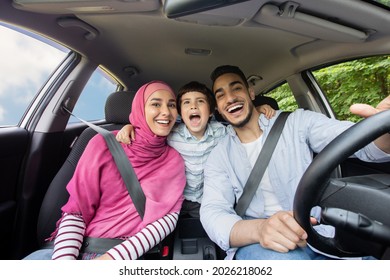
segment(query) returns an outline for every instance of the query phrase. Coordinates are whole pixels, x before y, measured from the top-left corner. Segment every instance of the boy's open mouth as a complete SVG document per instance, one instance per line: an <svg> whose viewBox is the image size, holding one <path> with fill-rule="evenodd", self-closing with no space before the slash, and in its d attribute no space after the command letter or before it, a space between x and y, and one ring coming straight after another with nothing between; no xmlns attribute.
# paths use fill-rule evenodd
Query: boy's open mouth
<svg viewBox="0 0 390 280"><path fill-rule="evenodd" d="M191 114L189 117L191 125L195 126L199 124L201 119L200 115L198 114Z"/></svg>

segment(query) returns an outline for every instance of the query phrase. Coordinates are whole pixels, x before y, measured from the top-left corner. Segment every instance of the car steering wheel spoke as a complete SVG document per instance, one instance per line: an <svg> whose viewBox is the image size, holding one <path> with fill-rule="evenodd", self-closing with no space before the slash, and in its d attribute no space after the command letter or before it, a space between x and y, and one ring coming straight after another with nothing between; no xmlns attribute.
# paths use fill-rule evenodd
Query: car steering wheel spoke
<svg viewBox="0 0 390 280"><path fill-rule="evenodd" d="M344 230L348 232L356 235L363 238L366 238L375 242L379 242L390 246L390 226L384 225L383 223L373 220L362 214L338 208L325 208L322 212L321 219L320 221L333 226L337 229Z"/></svg>

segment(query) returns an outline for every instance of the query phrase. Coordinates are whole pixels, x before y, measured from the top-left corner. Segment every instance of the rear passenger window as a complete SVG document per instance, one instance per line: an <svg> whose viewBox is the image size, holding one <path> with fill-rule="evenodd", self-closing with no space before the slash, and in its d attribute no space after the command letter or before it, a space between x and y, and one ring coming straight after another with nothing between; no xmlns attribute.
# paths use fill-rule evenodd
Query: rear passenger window
<svg viewBox="0 0 390 280"><path fill-rule="evenodd" d="M77 102L73 111L74 114L82 119L89 121L102 120L105 118L104 112L104 108L107 97L118 89L119 85L113 78L108 75L101 69L97 68L86 85ZM76 118L71 116L69 123L81 122Z"/></svg>
<svg viewBox="0 0 390 280"><path fill-rule="evenodd" d="M350 113L349 108L351 104L358 103L362 103L369 104L375 107L378 103L390 94L390 55L384 55L359 59L342 63L317 70L313 72L313 74L332 107L335 113L336 118L340 120L348 120L356 122L362 119Z"/></svg>
<svg viewBox="0 0 390 280"><path fill-rule="evenodd" d="M266 93L265 96L271 97L275 99L277 102L280 109L284 111L294 111L299 108L298 107L296 100L287 82L286 82L281 85Z"/></svg>

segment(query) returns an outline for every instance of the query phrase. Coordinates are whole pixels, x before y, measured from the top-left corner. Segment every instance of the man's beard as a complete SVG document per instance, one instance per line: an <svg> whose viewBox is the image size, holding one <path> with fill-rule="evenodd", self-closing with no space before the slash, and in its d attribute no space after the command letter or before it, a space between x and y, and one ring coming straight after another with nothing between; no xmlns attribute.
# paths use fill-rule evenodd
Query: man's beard
<svg viewBox="0 0 390 280"><path fill-rule="evenodd" d="M252 116L253 112L253 105L251 104L247 105L249 106L249 111L247 115L244 120L243 120L240 122L236 124L234 124L228 121L233 127L240 128L244 127L250 120Z"/></svg>
<svg viewBox="0 0 390 280"><path fill-rule="evenodd" d="M231 124L233 127L240 128L244 127L249 121L251 119L252 115L252 109L248 114L246 118L240 122L236 124Z"/></svg>

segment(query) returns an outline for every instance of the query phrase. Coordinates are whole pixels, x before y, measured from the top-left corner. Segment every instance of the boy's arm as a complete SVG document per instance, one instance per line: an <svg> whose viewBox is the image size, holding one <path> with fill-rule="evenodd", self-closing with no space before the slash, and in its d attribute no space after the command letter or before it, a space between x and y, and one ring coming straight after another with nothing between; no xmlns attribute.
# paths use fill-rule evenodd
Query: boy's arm
<svg viewBox="0 0 390 280"><path fill-rule="evenodd" d="M116 135L116 140L121 143L128 144L132 143L130 142L134 140L135 140L135 133L134 128L131 124L127 124L121 128Z"/></svg>
<svg viewBox="0 0 390 280"><path fill-rule="evenodd" d="M267 119L271 119L275 114L276 111L269 105L268 104L264 104L257 107L256 108L258 112L264 114Z"/></svg>

